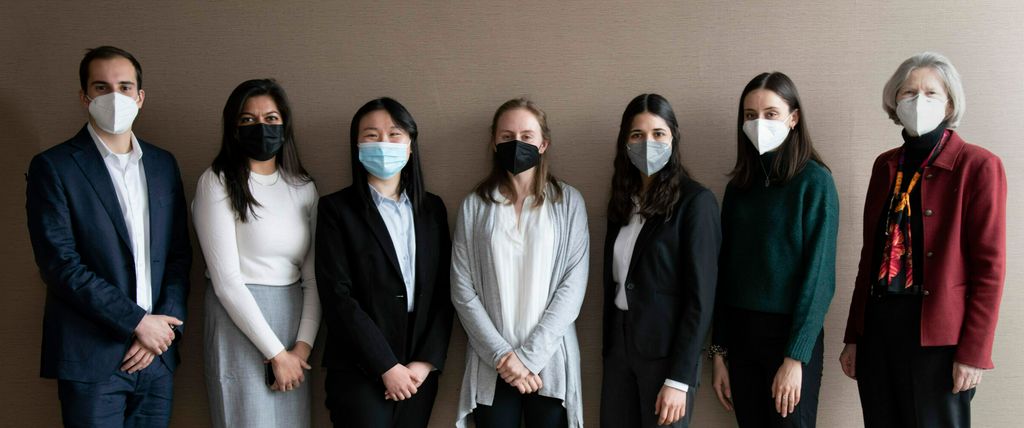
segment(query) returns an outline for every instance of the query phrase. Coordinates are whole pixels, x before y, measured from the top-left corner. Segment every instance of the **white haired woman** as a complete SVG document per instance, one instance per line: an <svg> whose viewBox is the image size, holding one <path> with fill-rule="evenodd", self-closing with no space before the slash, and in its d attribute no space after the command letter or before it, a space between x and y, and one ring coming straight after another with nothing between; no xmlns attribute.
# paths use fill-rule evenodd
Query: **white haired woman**
<svg viewBox="0 0 1024 428"><path fill-rule="evenodd" d="M866 197L861 258L840 361L846 375L857 380L866 427L969 427L970 403L984 370L994 368L991 355L1005 272L1005 218L1007 185L1003 165L997 156L978 146L966 143L954 129L959 125L966 106L960 76L947 57L927 52L913 56L900 65L883 90L883 107L895 124L903 125L902 145L880 155L875 162Z"/></svg>

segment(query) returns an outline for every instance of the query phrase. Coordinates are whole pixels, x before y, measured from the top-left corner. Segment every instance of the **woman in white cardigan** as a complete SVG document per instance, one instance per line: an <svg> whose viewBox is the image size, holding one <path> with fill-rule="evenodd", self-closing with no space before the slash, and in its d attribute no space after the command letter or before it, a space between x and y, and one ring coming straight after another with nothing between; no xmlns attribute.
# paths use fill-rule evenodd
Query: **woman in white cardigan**
<svg viewBox="0 0 1024 428"><path fill-rule="evenodd" d="M315 185L300 163L293 136L291 113L283 88L271 79L246 80L233 91L224 107L222 146L211 167L200 176L192 207L195 230L204 254L210 283L205 298L205 370L213 427L310 427L310 388L304 380L307 361L320 324L321 310L314 275L312 240L316 219L318 194Z"/></svg>
<svg viewBox="0 0 1024 428"><path fill-rule="evenodd" d="M453 302L469 340L456 427L465 427L471 413L478 427L519 428L524 420L527 428L583 426L582 414L579 347L574 324L584 298L588 279L589 237L584 201L578 191L550 175L544 154L551 143L545 115L533 102L520 98L506 102L496 111L492 124L493 169L488 177L463 201L454 232L451 279Z"/></svg>

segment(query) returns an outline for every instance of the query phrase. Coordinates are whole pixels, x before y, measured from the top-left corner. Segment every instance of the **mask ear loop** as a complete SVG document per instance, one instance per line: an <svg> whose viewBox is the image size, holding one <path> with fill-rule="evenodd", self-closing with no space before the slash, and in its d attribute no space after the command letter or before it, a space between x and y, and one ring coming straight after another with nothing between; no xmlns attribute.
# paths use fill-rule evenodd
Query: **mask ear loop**
<svg viewBox="0 0 1024 428"><path fill-rule="evenodd" d="M794 114L799 111L799 109L795 109L782 121L784 122L789 120L793 115ZM794 124L788 128L790 128L790 130L794 130L796 125L797 124Z"/></svg>

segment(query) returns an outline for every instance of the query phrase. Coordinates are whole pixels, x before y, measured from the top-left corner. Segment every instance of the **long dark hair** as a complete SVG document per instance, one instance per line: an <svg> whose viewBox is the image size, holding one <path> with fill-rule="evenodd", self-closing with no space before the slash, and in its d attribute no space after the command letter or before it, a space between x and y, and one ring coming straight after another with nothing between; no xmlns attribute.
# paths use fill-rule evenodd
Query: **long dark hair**
<svg viewBox="0 0 1024 428"><path fill-rule="evenodd" d="M368 172L359 160L358 144L359 140L359 124L363 117L372 112L380 110L386 111L396 126L406 132L410 137L410 146L411 152L409 160L400 173L399 193L404 191L412 204L414 212L418 213L425 193L425 189L417 143L418 131L417 124L407 109L400 102L388 97L381 97L368 102L358 109L354 115L350 127L350 138L353 185L369 202L371 198L368 185Z"/></svg>
<svg viewBox="0 0 1024 428"><path fill-rule="evenodd" d="M247 222L250 215L255 216L255 208L262 205L253 197L249 184L250 171L249 160L238 138L238 120L247 100L255 96L270 96L274 101L281 116L284 128L284 143L275 159L275 163L282 177L291 185L300 185L313 180L302 166L294 138L291 112L284 89L274 79L255 79L243 82L232 91L223 109L222 124L222 146L212 165L213 172L223 175L224 182L233 209L241 222Z"/></svg>
<svg viewBox="0 0 1024 428"><path fill-rule="evenodd" d="M639 214L646 218L658 215L670 216L673 208L679 200L681 186L690 175L681 162L680 147L681 137L677 119L669 102L661 94L640 94L630 101L622 115L619 132L616 141L616 152L612 182L612 193L608 209L609 220L621 224L627 223L633 212L633 197L639 197ZM626 147L634 118L638 115L646 112L662 118L668 125L672 134L671 153L667 164L651 177L651 182L646 192L642 194L642 172L629 161Z"/></svg>
<svg viewBox="0 0 1024 428"><path fill-rule="evenodd" d="M485 201L494 204L499 202L493 196L495 188L511 196L512 200L518 199L518 195L509 173L502 167L495 150L492 159L492 169L486 178L476 186L474 192ZM497 124L503 114L509 111L517 109L523 109L534 115L540 126L543 140L548 142L548 150L551 146L551 133L547 123L546 113L534 102L524 97L521 97L504 102L496 111L492 119L491 129L491 150L497 142ZM557 179L549 171L549 166L547 160L546 151L540 155L540 159L535 171L535 177L531 191L534 198L534 207L540 207L547 197L551 197L553 202L561 201L563 190ZM552 194L546 195L545 189L550 182L552 186Z"/></svg>
<svg viewBox="0 0 1024 428"><path fill-rule="evenodd" d="M813 160L823 167L829 169L813 146L806 124L807 115L803 108L795 85L789 77L780 72L767 72L758 75L749 82L744 89L739 100L737 123L737 157L735 166L729 174L732 178L729 184L741 189L745 189L758 182L766 172L773 182L784 184L792 179L801 172L808 161ZM744 117L744 99L749 93L759 89L770 90L786 102L791 112L800 110L799 120L779 149L770 166L764 166L767 171L761 171L760 154L743 131Z"/></svg>

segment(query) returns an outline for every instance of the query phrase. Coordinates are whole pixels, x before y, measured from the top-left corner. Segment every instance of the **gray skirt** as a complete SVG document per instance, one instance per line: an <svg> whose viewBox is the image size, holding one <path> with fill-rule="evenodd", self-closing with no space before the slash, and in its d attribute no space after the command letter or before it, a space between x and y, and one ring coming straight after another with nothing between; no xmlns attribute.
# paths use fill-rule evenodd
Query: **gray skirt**
<svg viewBox="0 0 1024 428"><path fill-rule="evenodd" d="M309 427L311 416L311 390L309 377L297 389L287 392L273 392L265 382L264 356L237 327L221 304L208 279L205 300L205 372L212 423L216 428L239 427ZM296 341L302 310L303 291L297 282L287 286L247 285L263 315L273 331L285 346L290 348Z"/></svg>

